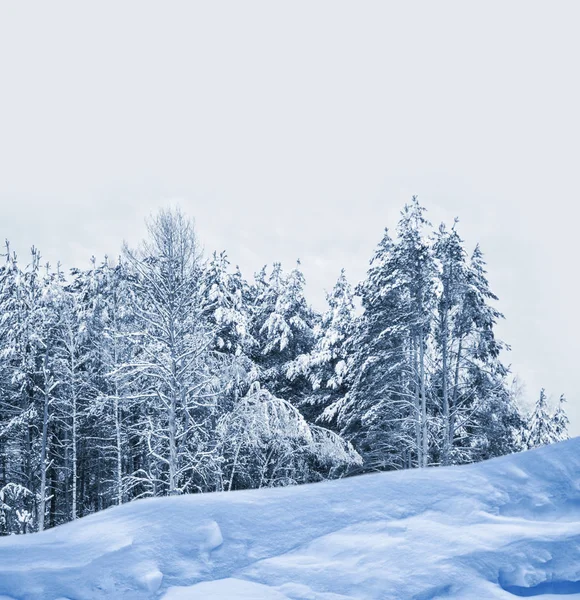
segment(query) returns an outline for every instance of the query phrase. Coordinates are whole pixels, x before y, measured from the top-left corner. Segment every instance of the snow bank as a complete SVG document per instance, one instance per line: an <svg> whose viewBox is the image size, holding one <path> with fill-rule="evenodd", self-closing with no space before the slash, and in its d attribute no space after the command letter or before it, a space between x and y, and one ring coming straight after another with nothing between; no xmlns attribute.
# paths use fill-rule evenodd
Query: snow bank
<svg viewBox="0 0 580 600"><path fill-rule="evenodd" d="M288 488L143 500L109 510L43 533L0 539L0 598L24 600L120 598L178 600L194 599L335 600L350 598L397 599L465 598L470 599L537 597L544 600L580 594L580 438L541 449L468 466L369 475L332 482Z"/></svg>

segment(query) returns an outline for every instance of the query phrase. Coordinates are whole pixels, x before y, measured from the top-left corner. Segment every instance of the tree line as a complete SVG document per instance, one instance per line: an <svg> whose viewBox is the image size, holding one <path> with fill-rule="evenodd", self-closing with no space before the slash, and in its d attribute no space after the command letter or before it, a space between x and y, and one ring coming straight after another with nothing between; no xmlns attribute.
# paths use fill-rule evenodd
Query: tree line
<svg viewBox="0 0 580 600"><path fill-rule="evenodd" d="M90 269L71 269L68 274L44 264L36 247L24 267L6 243L5 260L0 270L0 534L40 531L114 505L145 497L278 486L317 481L370 471L468 463L567 438L567 421L563 396L555 412L549 408L544 390L531 416L521 412L502 351L508 349L493 332L500 315L488 282L483 255L478 246L469 256L454 224L433 229L416 197L404 207L394 237L386 229L363 281L353 290L343 270L327 298L327 308L320 314L308 304L300 263L286 272L278 262L261 270L250 283L237 268L232 269L225 252L203 258L192 222L180 210L163 210L149 220L147 239L136 249L125 245L118 260L91 261Z"/></svg>

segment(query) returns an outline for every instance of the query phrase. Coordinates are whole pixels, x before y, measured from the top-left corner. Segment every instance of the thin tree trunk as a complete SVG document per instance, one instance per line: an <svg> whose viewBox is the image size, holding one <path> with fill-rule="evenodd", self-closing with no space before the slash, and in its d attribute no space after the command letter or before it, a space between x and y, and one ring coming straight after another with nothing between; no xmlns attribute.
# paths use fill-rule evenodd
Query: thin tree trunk
<svg viewBox="0 0 580 600"><path fill-rule="evenodd" d="M417 466L421 469L423 462L422 453L422 440L421 436L422 432L421 427L421 414L420 393L419 372L417 356L417 341L414 336L412 339L412 360L413 370L415 413L415 430L417 454Z"/></svg>
<svg viewBox="0 0 580 600"><path fill-rule="evenodd" d="M169 449L169 494L171 495L175 494L176 490L177 455L176 438L176 407L175 394L171 393L170 406L168 423Z"/></svg>
<svg viewBox="0 0 580 600"><path fill-rule="evenodd" d="M460 365L462 349L463 336L461 336L459 340L456 363L455 367L454 384L451 406L450 407L449 441L450 448L452 448L455 434L455 419L459 381Z"/></svg>
<svg viewBox="0 0 580 600"><path fill-rule="evenodd" d="M449 465L450 455L450 418L449 401L448 378L448 339L447 324L448 320L447 309L447 304L445 300L443 310L441 317L441 323L440 327L442 351L442 365L443 423L442 465Z"/></svg>
<svg viewBox="0 0 580 600"><path fill-rule="evenodd" d="M115 397L114 406L115 418L116 440L116 478L117 496L116 500L118 505L122 504L123 497L122 486L122 448L121 425L121 419L117 387L115 384Z"/></svg>
<svg viewBox="0 0 580 600"><path fill-rule="evenodd" d="M232 486L240 450L241 450L242 443L240 442L236 450L231 473L228 486L228 491L231 491ZM238 393L239 377L236 370L236 381L234 389L234 404L237 408L238 400Z"/></svg>
<svg viewBox="0 0 580 600"><path fill-rule="evenodd" d="M175 311L171 305L170 309L171 317L171 322L169 330L169 346L171 357L171 383L168 422L169 454L169 494L173 496L176 492L176 483L178 459L177 442L177 400L179 391L178 370L176 347L175 323L173 315Z"/></svg>
<svg viewBox="0 0 580 600"><path fill-rule="evenodd" d="M116 446L116 501L118 505L121 505L123 500L122 479L122 431L121 433L122 423L119 399L119 386L116 378L115 377L114 388L114 414L115 424ZM119 363L118 356L118 346L117 341L115 338L113 349L114 356L113 358L115 367L116 369ZM117 333L117 323L115 318L114 326Z"/></svg>
<svg viewBox="0 0 580 600"><path fill-rule="evenodd" d="M54 492L51 499L49 513L50 517L49 519L50 527L53 527L57 525L56 514L57 516L57 496ZM53 464L50 469L50 483L51 489L55 489L57 485L57 478Z"/></svg>
<svg viewBox="0 0 580 600"><path fill-rule="evenodd" d="M71 382L72 436L71 445L72 443L72 507L71 512L72 520L77 519L77 475L78 471L77 466L77 394L75 378L75 371L76 367L75 362L75 351L74 342L71 334Z"/></svg>
<svg viewBox="0 0 580 600"><path fill-rule="evenodd" d="M428 438L427 421L426 398L425 371L425 352L423 335L423 331L421 327L419 354L420 379L421 407L421 420L422 454L422 466L425 467L428 465Z"/></svg>
<svg viewBox="0 0 580 600"><path fill-rule="evenodd" d="M228 487L228 491L231 491L233 483L234 476L237 465L237 463L242 444L240 443L237 448L236 451L234 458L231 474L229 480Z"/></svg>
<svg viewBox="0 0 580 600"><path fill-rule="evenodd" d="M47 467L46 462L47 456L48 434L49 400L49 386L50 384L48 374L48 348L45 354L43 367L44 387L44 399L43 422L42 430L41 453L40 460L41 476L38 518L38 531L44 531L46 503L46 483Z"/></svg>

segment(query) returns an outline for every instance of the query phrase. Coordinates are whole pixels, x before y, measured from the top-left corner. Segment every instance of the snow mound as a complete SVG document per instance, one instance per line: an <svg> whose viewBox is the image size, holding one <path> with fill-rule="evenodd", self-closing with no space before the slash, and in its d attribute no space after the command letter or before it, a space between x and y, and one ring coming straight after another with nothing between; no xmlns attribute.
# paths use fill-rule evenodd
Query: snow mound
<svg viewBox="0 0 580 600"><path fill-rule="evenodd" d="M533 597L543 600L580 596L580 437L563 443L475 465L377 474L297 487L143 500L102 512L40 534L0 538L0 599L5 600L88 600L108 598L181 600L190 599L296 600L395 599L425 600L447 598L479 599Z"/></svg>

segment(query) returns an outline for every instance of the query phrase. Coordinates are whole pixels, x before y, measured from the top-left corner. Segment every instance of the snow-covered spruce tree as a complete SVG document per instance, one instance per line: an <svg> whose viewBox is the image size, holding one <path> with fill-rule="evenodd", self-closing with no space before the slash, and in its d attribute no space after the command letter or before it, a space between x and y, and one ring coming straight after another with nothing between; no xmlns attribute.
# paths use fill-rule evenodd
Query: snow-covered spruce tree
<svg viewBox="0 0 580 600"><path fill-rule="evenodd" d="M509 348L496 338L494 330L497 321L504 316L490 303L498 299L490 288L486 272L486 267L480 247L476 246L468 265L465 290L462 297L460 309L454 323L454 336L457 341L453 361L454 370L451 397L451 431L453 435L452 462L470 462L516 451L518 447L517 437L522 421L507 381L508 370L501 361L501 350Z"/></svg>
<svg viewBox="0 0 580 600"><path fill-rule="evenodd" d="M12 483L29 491L20 496L34 501L34 515L27 523L27 527L40 530L44 529L47 512L47 503L54 485L56 474L54 463L57 457L58 427L54 420L55 406L57 399L57 344L54 336L58 313L52 290L54 276L47 267L45 275L40 265L40 254L34 247L31 252L31 262L24 271L19 268L15 256L10 256L4 272L2 296L4 333L2 340L2 356L3 376L6 387L2 389L1 421L0 439L5 440L6 453L3 457L5 469L10 472L10 482L5 474L3 478L6 483ZM56 499L53 494L50 509L50 523L54 524L56 517Z"/></svg>
<svg viewBox="0 0 580 600"><path fill-rule="evenodd" d="M548 400L544 389L542 389L533 411L529 417L527 427L527 447L531 449L568 439L568 419L563 406L565 399L563 395L560 397L557 409L553 412L549 411Z"/></svg>
<svg viewBox="0 0 580 600"><path fill-rule="evenodd" d="M51 522L55 518L60 522L71 520L108 505L100 504L91 509L91 500L99 494L88 483L103 477L98 460L90 461L93 440L99 439L100 432L88 418L89 412L95 397L95 387L98 369L91 355L91 340L93 336L89 306L93 297L92 290L85 284L90 275L83 271L72 269L70 274L71 280L67 283L59 268L56 281L51 287L58 318L54 331L55 372L59 383L53 411L54 430L56 434L58 454L53 461L53 468L57 476L53 486L52 495L58 514L54 518L51 510Z"/></svg>
<svg viewBox="0 0 580 600"><path fill-rule="evenodd" d="M568 427L569 425L569 420L564 407L566 400L563 394L559 399L558 406L552 417L554 433L554 441L564 441L569 439Z"/></svg>
<svg viewBox="0 0 580 600"><path fill-rule="evenodd" d="M219 460L211 434L211 424L217 396L224 386L220 378L220 357L213 350L215 335L203 316L200 297L201 260L193 224L179 210L164 210L148 223L149 239L136 251L125 248L127 261L134 272L133 291L135 302L133 308L137 326L138 352L131 362L120 367L117 372L123 385L131 385L137 392L141 407L139 432L147 446L148 464L141 468L139 475L149 487L149 495L172 494L211 488L211 481L219 476Z"/></svg>
<svg viewBox="0 0 580 600"><path fill-rule="evenodd" d="M6 241L6 253L2 257L5 261L0 267L0 488L4 487L13 478L12 471L19 460L20 448L17 440L21 436L15 431L19 428L15 422L20 420L22 411L20 395L12 379L15 354L14 331L16 327L16 307L18 272L17 268L16 257L11 253L9 245Z"/></svg>
<svg viewBox="0 0 580 600"><path fill-rule="evenodd" d="M547 402L547 397L543 388L542 388L538 399L531 415L530 415L528 428L529 432L527 442L528 448L533 448L553 443L554 433L553 425Z"/></svg>
<svg viewBox="0 0 580 600"><path fill-rule="evenodd" d="M34 487L31 464L32 440L32 420L35 415L35 406L31 400L33 371L32 360L25 360L25 351L32 356L32 347L26 342L28 332L26 307L23 301L23 279L15 254L11 253L9 246L6 242L6 261L0 272L0 304L1 312L0 327L1 361L0 376L1 380L0 395L0 446L2 466L0 473L2 487L12 483L26 487L30 492ZM36 497L32 493L33 505L31 511L34 515L34 529L36 525ZM9 529L2 533L13 533Z"/></svg>
<svg viewBox="0 0 580 600"><path fill-rule="evenodd" d="M462 300L466 290L467 269L464 245L456 230L457 219L451 231L442 223L435 238L434 253L439 269L437 302L435 308L435 338L437 351L435 358L435 383L441 399L441 418L440 461L443 466L450 463L455 434L454 427L456 420L457 407L452 405L456 388L454 374L452 366L454 353L457 358L462 341L459 337L454 336L455 322L461 312ZM455 373L458 378L459 361L455 361Z"/></svg>
<svg viewBox="0 0 580 600"><path fill-rule="evenodd" d="M336 476L348 467L362 462L360 457L349 444L333 432L315 425L309 425L298 409L289 402L274 396L255 381L244 397L236 404L233 410L222 417L217 429L223 454L233 458L225 467L226 490L248 487L267 487L296 484Z"/></svg>
<svg viewBox="0 0 580 600"><path fill-rule="evenodd" d="M298 262L296 266L288 275L284 273L280 263L275 263L267 283L262 274L258 274L254 293L253 318L253 336L257 343L257 347L252 357L260 369L260 381L276 396L282 397L296 406L300 406L309 386L304 377L294 377L293 362L299 355L309 353L313 347L316 316L308 304L304 294L305 281Z"/></svg>
<svg viewBox="0 0 580 600"><path fill-rule="evenodd" d="M336 420L343 436L351 440L364 459L367 470L401 467L401 445L410 446L411 442L401 439L401 420L409 414L408 405L410 397L407 392L404 375L406 362L403 298L404 289L396 284L397 278L394 257L395 243L386 229L384 235L372 259L365 281L358 286L357 293L361 299L363 314L355 320L353 331L349 344L350 353L347 360L348 393L331 404L324 412L322 418L326 423Z"/></svg>
<svg viewBox="0 0 580 600"><path fill-rule="evenodd" d="M357 320L351 343L353 350L349 360L349 372L353 374L350 390L344 400L330 406L324 414L330 418L336 410L342 433L351 439L364 458L366 469L402 468L408 466L427 466L429 459L428 345L432 327L435 267L431 249L425 234L428 223L424 216L424 208L414 199L403 209L397 230L397 239L393 241L387 230L372 260L366 279L356 290L362 301L363 315Z"/></svg>
<svg viewBox="0 0 580 600"><path fill-rule="evenodd" d="M330 404L323 414L326 419L338 418L341 432L350 439L365 458L365 469L398 468L467 462L518 450L517 434L521 426L521 418L506 381L508 371L500 360L500 352L505 346L495 338L494 328L501 315L491 304L496 298L490 289L481 250L477 247L469 261L455 226L451 230L442 225L435 236L430 236L423 209L415 198L403 211L395 240L386 232L371 263L366 280L356 289L362 300L363 314L354 321L353 333L348 340L346 395Z"/></svg>
<svg viewBox="0 0 580 600"><path fill-rule="evenodd" d="M55 344L54 348L59 386L54 415L64 433L62 441L64 458L63 464L64 476L67 483L65 493L67 497L65 504L71 520L76 519L79 514L77 505L79 494L78 482L79 474L79 452L82 436L81 429L88 406L88 399L91 395L90 384L87 368L87 337L88 333L86 318L79 296L71 290L67 290L58 286L54 291L54 300L59 317L55 325L54 336ZM85 436L90 433L85 431Z"/></svg>
<svg viewBox="0 0 580 600"><path fill-rule="evenodd" d="M408 371L413 394L415 411L411 419L415 427L417 462L418 466L425 467L429 464L428 389L427 355L429 338L432 332L432 317L435 300L435 269L433 253L425 232L430 225L424 216L425 210L419 203L415 196L412 202L404 207L397 231L398 242L394 251L397 270L405 289L403 308L403 323L407 330L408 348L410 352Z"/></svg>
<svg viewBox="0 0 580 600"><path fill-rule="evenodd" d="M5 262L0 268L0 535L29 532L36 528L37 504L35 494L31 491L33 485L31 469L26 468L31 458L27 451L31 444L27 443L30 433L28 425L32 420L34 407L30 407L23 393L22 384L18 377L21 358L20 351L26 347L20 343L23 338L20 323L24 318L23 307L20 302L22 280L15 254L11 253L8 241L6 247Z"/></svg>
<svg viewBox="0 0 580 600"><path fill-rule="evenodd" d="M11 510L25 511L27 515L25 521L26 531L44 528L48 490L52 479L48 474L54 475L49 455L54 449L50 442L53 435L52 416L54 406L53 349L51 329L57 319L50 298L45 292L48 277L43 276L40 264L40 252L32 247L30 264L24 269L20 269L15 254L11 254L7 243L6 263L2 271L0 297L2 316L1 357L2 385L0 389L0 439L2 475L2 488L6 490L5 498L9 498L17 504L3 503ZM24 520L16 527L3 533L20 533ZM9 518L5 523L15 523Z"/></svg>
<svg viewBox="0 0 580 600"><path fill-rule="evenodd" d="M482 253L477 245L469 262L456 227L457 219L452 229L441 226L434 240L434 251L438 268L438 282L434 332L435 344L432 357L432 393L437 398L435 418L438 434L433 449L433 460L442 464L468 462L515 451L517 446L516 435L522 421L506 380L508 372L500 360L500 351L507 347L495 338L494 329L497 321L504 317L491 305L497 298L491 291L487 277Z"/></svg>
<svg viewBox="0 0 580 600"><path fill-rule="evenodd" d="M59 449L62 445L63 432L57 416L58 406L60 400L61 370L61 361L58 332L60 317L60 304L59 299L62 282L60 271L51 274L47 263L42 294L37 313L34 317L34 327L36 339L41 357L37 367L36 390L41 399L39 426L40 433L39 464L40 483L38 493L38 531L45 529L45 523L48 501L55 498L56 476L55 468ZM51 526L56 524L56 501L50 505Z"/></svg>
<svg viewBox="0 0 580 600"><path fill-rule="evenodd" d="M120 266L111 267L107 259L99 266L93 257L89 270L72 269L70 282L64 288L60 325L60 337L62 372L58 406L60 418L65 426L64 458L67 481L73 480L68 489L77 487L78 502L76 507L67 505L66 510L81 516L120 502L122 498L122 474L123 454L129 456L127 439L122 436L123 430L121 404L115 379L109 374L120 366L127 355L120 356L125 345L124 331L117 331L116 324L126 321L130 295L128 287L120 285L123 270Z"/></svg>
<svg viewBox="0 0 580 600"><path fill-rule="evenodd" d="M247 391L252 382L259 379L258 369L251 357L257 348L257 343L252 334L251 289L238 268L232 274L229 270L229 262L226 255L223 251L219 254L215 253L205 267L202 277L200 295L202 311L214 333L214 349L228 359L228 372L224 373L226 386L225 393L221 398L222 410L230 410L239 397Z"/></svg>
<svg viewBox="0 0 580 600"><path fill-rule="evenodd" d="M31 254L31 264L19 274L16 307L17 316L12 338L14 356L13 377L21 398L23 413L18 422L24 426L24 468L27 488L35 494L37 501L36 528L40 531L44 530L47 513L47 503L50 498L56 474L53 468L59 429L54 419L58 384L58 348L56 333L59 316L55 290L60 284L56 275L51 273L48 264L43 271L40 265L40 253L33 247ZM56 504L52 502L50 507L51 524L55 523Z"/></svg>
<svg viewBox="0 0 580 600"><path fill-rule="evenodd" d="M348 354L347 343L352 333L355 309L352 290L343 268L331 293L327 293L327 303L328 307L314 328L315 341L311 352L299 355L290 365L287 372L288 377L292 380L300 376L305 376L313 389L304 398L300 409L310 422L318 422L325 409L341 400L347 392L347 362Z"/></svg>
<svg viewBox="0 0 580 600"><path fill-rule="evenodd" d="M251 317L249 313L248 298L249 291L247 282L243 278L238 267L234 273L229 272L229 261L225 252L219 254L215 252L203 271L200 294L203 311L216 334L215 343L216 349L236 356L250 353L255 343L251 336Z"/></svg>
<svg viewBox="0 0 580 600"><path fill-rule="evenodd" d="M131 386L131 377L125 377L124 365L130 364L136 351L135 320L133 312L134 301L132 284L125 262L120 258L115 266L106 259L96 273L96 281L91 287L94 291L89 297L93 299L91 307L92 339L93 352L101 373L95 384L97 394L89 412L89 416L99 431L101 443L95 445L96 455L106 465L110 485L110 503L121 504L125 499L131 499L135 490L131 484L136 483L137 491L141 483L140 479L132 480L131 475L140 469L142 451L139 432L129 433L131 418L135 426L139 421L138 399L134 401L135 393Z"/></svg>
<svg viewBox="0 0 580 600"><path fill-rule="evenodd" d="M453 458L453 462L458 463L475 462L523 450L520 433L522 429L523 419L511 393L503 380L503 376L498 377L493 371L488 374L481 372L477 385L473 389L473 393L477 398L474 404L471 415L467 413L464 427L460 425L456 430L456 435Z"/></svg>

